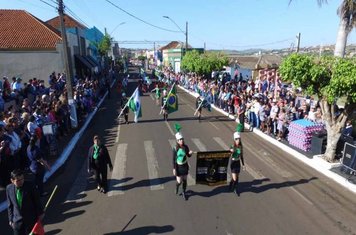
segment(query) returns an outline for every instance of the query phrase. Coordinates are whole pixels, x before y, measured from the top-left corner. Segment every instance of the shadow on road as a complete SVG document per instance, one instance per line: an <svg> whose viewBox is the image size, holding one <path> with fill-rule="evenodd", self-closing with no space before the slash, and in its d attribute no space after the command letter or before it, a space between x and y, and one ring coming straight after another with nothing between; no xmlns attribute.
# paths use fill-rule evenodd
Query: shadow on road
<svg viewBox="0 0 356 235"><path fill-rule="evenodd" d="M60 229L53 229L55 230L47 231L44 233L47 235L51 235L60 234L62 230Z"/></svg>
<svg viewBox="0 0 356 235"><path fill-rule="evenodd" d="M67 220L70 218L81 215L81 214L85 213L85 210L78 210L70 212L67 212L73 209L77 209L82 206L85 206L92 203L92 201L81 201L83 202L69 201L71 202L66 202L62 203L62 205L58 207L58 210L52 214L46 217L45 218L44 224L54 224L62 222Z"/></svg>
<svg viewBox="0 0 356 235"><path fill-rule="evenodd" d="M122 179L108 179L109 191L112 191L123 190L123 187L125 186L122 186L118 185L129 181L133 179L133 177L126 177ZM96 185L95 183L94 185Z"/></svg>
<svg viewBox="0 0 356 235"><path fill-rule="evenodd" d="M271 189L278 189L287 187L291 187L295 185L305 184L310 182L310 181L318 179L317 177L312 177L309 179L302 179L294 181L287 181L279 183L272 183L264 185L258 186L264 182L267 182L271 180L268 178L262 179L258 179L248 182L240 182L239 185L239 190L240 194L246 192L259 193L267 191ZM215 196L222 193L231 193L229 190L227 185L223 185L223 186L216 187L212 190L210 191L201 192L197 192L190 190L187 191L187 196L190 197L197 196L206 197L210 197Z"/></svg>
<svg viewBox="0 0 356 235"><path fill-rule="evenodd" d="M170 177L165 177L153 179L146 179L138 181L132 184L122 186L121 190L126 191L135 188L151 186L162 184L164 184L168 182L176 180L174 176L168 176Z"/></svg>
<svg viewBox="0 0 356 235"><path fill-rule="evenodd" d="M133 235L137 234L141 235L154 234L158 234L172 232L174 229L175 228L171 225L167 225L163 226L147 226L136 228L130 230L119 232L106 233L103 235Z"/></svg>

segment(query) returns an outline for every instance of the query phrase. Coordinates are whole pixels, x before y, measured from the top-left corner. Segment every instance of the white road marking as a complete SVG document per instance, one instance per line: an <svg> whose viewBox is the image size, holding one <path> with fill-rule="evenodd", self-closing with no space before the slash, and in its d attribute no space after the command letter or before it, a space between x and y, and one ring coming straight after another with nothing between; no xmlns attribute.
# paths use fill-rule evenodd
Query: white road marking
<svg viewBox="0 0 356 235"><path fill-rule="evenodd" d="M183 98L179 98L179 99L189 106L191 109L195 111L197 109L191 105L190 104L188 101Z"/></svg>
<svg viewBox="0 0 356 235"><path fill-rule="evenodd" d="M247 164L245 163L246 170L253 178L258 180L260 179L264 179L267 178L260 173L252 168ZM229 150L231 148L219 137L214 137L213 139L225 150ZM227 179L228 183L231 179L230 171L231 171L229 167L228 171L228 175Z"/></svg>
<svg viewBox="0 0 356 235"><path fill-rule="evenodd" d="M187 183L189 186L197 184L196 183L195 177L194 179L190 172L189 171L187 178ZM174 139L170 139L168 140L172 149L176 146L176 140ZM190 171L194 170L194 168L193 170L190 166Z"/></svg>
<svg viewBox="0 0 356 235"><path fill-rule="evenodd" d="M154 100L155 100L154 95L152 94L150 94L151 99Z"/></svg>
<svg viewBox="0 0 356 235"><path fill-rule="evenodd" d="M119 141L120 127L121 127L120 122L120 120L122 117L119 118L119 123L117 131L117 134L115 139L115 143L118 143Z"/></svg>
<svg viewBox="0 0 356 235"><path fill-rule="evenodd" d="M175 134L172 129L168 122L166 121L165 123L167 126L172 135L174 136Z"/></svg>
<svg viewBox="0 0 356 235"><path fill-rule="evenodd" d="M201 151L207 151L207 149L205 145L197 138L192 138L193 143L196 145L200 152Z"/></svg>
<svg viewBox="0 0 356 235"><path fill-rule="evenodd" d="M291 189L297 194L304 200L309 204L311 205L315 205L313 203L302 194L293 187L290 187L290 189Z"/></svg>
<svg viewBox="0 0 356 235"><path fill-rule="evenodd" d="M215 128L218 130L220 129L216 126L216 125L211 122L208 123L210 124Z"/></svg>
<svg viewBox="0 0 356 235"><path fill-rule="evenodd" d="M152 141L144 141L144 146L146 154L147 164L149 177L151 186L150 185L151 190L155 190L164 189L163 183L162 185L160 180L158 172L159 168L156 156L155 155L155 151L153 147Z"/></svg>
<svg viewBox="0 0 356 235"><path fill-rule="evenodd" d="M122 194L124 194L124 191L118 188L120 184L120 188L124 185L125 185L125 182L120 183L116 183L113 181L118 181L123 180L126 174L126 168L127 152L127 148L128 144L123 144L118 145L116 152L115 160L110 182L108 196L112 196Z"/></svg>
<svg viewBox="0 0 356 235"><path fill-rule="evenodd" d="M278 164L273 161L270 154L263 150L258 150L256 155L255 156L267 165L274 171L281 176L285 178L288 178L292 177L292 174L288 171L281 168ZM252 152L256 152L256 151L253 146L246 142L242 145L251 151ZM261 156L262 155L264 156Z"/></svg>

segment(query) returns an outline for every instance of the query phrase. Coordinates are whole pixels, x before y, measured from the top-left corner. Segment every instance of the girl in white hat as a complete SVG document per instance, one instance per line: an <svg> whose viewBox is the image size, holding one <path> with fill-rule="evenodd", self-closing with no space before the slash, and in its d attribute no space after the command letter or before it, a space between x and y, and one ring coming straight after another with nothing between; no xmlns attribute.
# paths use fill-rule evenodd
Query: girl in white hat
<svg viewBox="0 0 356 235"><path fill-rule="evenodd" d="M233 192L239 196L238 185L239 175L241 168L241 162L244 168L244 164L243 151L241 139L240 132L235 132L233 135L234 141L233 146L232 144L230 148L231 156L231 163L230 165L232 177L229 187L230 191L233 190Z"/></svg>
<svg viewBox="0 0 356 235"><path fill-rule="evenodd" d="M182 185L182 197L186 200L187 200L186 193L187 181L187 177L189 170L189 166L186 158L190 158L193 152L191 150L190 151L188 146L184 143L184 139L182 134L179 131L181 128L179 124L175 124L175 125L177 132L175 135L177 143L176 145L173 149L173 173L176 177L176 188L175 192L178 196L180 185Z"/></svg>

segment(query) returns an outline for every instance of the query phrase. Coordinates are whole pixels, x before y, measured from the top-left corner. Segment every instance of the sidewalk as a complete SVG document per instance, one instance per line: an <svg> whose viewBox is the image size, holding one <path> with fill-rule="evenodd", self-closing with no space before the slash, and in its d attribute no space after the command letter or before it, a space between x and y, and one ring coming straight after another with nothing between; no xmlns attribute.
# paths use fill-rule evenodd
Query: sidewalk
<svg viewBox="0 0 356 235"><path fill-rule="evenodd" d="M341 163L329 163L324 160L318 155L311 155L310 153L299 150L289 145L288 142L284 141L281 142L271 136L270 136L255 128L254 127L253 133L261 137L272 144L278 147L295 158L299 160L308 166L313 168L352 192L356 194L356 175L351 175L346 173L343 168ZM236 121L234 116L228 113L213 105L211 105L213 109ZM198 94L187 89L179 85L179 89L180 88L191 95L197 98ZM245 123L245 127L247 128L251 127Z"/></svg>
<svg viewBox="0 0 356 235"><path fill-rule="evenodd" d="M66 143L61 143L60 145L64 147L65 145L65 147L58 157L57 159L50 159L53 160L53 164L51 164L51 170L46 172L44 178L44 182L48 182L47 181L62 165L64 165L78 141L83 134L89 124L104 100L108 94L107 90L93 111L87 115L87 118L85 119L83 124L79 130L75 133L74 134L70 140L68 137L68 142ZM0 213L5 210L7 209L6 196L5 188L0 191ZM111 87L112 89L117 79L114 79L112 82Z"/></svg>

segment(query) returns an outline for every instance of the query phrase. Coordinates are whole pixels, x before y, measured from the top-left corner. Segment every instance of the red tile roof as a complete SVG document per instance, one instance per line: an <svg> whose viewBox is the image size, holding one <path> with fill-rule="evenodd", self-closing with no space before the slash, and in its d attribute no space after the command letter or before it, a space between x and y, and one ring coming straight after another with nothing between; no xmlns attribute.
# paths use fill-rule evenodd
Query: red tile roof
<svg viewBox="0 0 356 235"><path fill-rule="evenodd" d="M77 27L82 29L86 29L87 28L74 19L67 15L64 15L64 20L66 29L67 28L73 28ZM60 23L59 16L56 17L51 19L45 22L48 24L57 29L61 28L60 27Z"/></svg>
<svg viewBox="0 0 356 235"><path fill-rule="evenodd" d="M61 37L59 32L26 11L22 10L0 10L0 50L53 50L56 48L56 44L61 41Z"/></svg>

